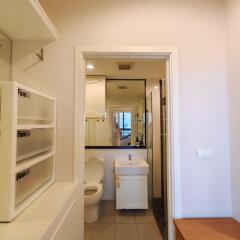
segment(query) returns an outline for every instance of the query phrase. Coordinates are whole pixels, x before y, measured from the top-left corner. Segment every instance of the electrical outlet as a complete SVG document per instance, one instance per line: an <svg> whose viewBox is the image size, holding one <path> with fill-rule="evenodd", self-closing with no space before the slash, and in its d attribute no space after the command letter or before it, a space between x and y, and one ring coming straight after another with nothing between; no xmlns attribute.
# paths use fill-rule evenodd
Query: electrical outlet
<svg viewBox="0 0 240 240"><path fill-rule="evenodd" d="M212 159L214 155L213 150L214 149L198 149L197 153L197 157L199 160L203 160Z"/></svg>

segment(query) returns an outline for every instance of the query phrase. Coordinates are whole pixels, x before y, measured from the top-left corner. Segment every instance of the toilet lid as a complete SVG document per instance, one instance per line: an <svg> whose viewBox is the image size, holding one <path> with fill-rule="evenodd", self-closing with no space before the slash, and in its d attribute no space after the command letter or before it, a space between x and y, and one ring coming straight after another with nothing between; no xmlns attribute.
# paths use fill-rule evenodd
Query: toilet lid
<svg viewBox="0 0 240 240"><path fill-rule="evenodd" d="M89 158L91 159L86 160L85 165L85 182L87 183L91 182L95 182L99 183L103 178L104 171L103 164L103 159L93 158Z"/></svg>

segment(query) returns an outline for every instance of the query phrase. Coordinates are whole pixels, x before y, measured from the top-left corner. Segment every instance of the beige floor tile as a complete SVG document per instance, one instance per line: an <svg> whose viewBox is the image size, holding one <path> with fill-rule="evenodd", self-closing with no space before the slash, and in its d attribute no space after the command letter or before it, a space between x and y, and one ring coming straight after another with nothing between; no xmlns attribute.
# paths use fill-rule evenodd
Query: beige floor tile
<svg viewBox="0 0 240 240"><path fill-rule="evenodd" d="M137 224L138 235L138 239L141 240L162 240L162 238L159 230L156 224Z"/></svg>
<svg viewBox="0 0 240 240"><path fill-rule="evenodd" d="M135 210L134 213L134 215L139 216L146 216L144 215L152 216L153 214L152 209L148 209L144 210L145 209L138 209L140 210Z"/></svg>
<svg viewBox="0 0 240 240"><path fill-rule="evenodd" d="M116 217L116 223L118 224L122 224L126 223L127 224L136 223L135 218L135 216L125 215L126 216L118 215Z"/></svg>
<svg viewBox="0 0 240 240"><path fill-rule="evenodd" d="M115 202L113 201L102 201L100 202L100 206L99 210L100 208L99 215L102 216L112 216L116 215Z"/></svg>
<svg viewBox="0 0 240 240"><path fill-rule="evenodd" d="M116 215L115 205L114 201L101 201L100 203L99 216L98 221L97 219L96 223L107 223L111 224L117 222L115 221Z"/></svg>
<svg viewBox="0 0 240 240"><path fill-rule="evenodd" d="M116 222L116 216L114 215L112 216L111 214L110 216L107 215L103 216L99 216L98 220L94 223L101 224L115 224Z"/></svg>
<svg viewBox="0 0 240 240"><path fill-rule="evenodd" d="M127 210L117 210L116 215L121 216L134 216L135 214L135 212L136 210L127 209L129 210L125 209Z"/></svg>
<svg viewBox="0 0 240 240"><path fill-rule="evenodd" d="M92 240L93 232L94 224L84 224L84 240Z"/></svg>
<svg viewBox="0 0 240 240"><path fill-rule="evenodd" d="M116 230L115 228L115 224L95 224L94 227L92 238L92 240L114 240L116 239L115 235Z"/></svg>
<svg viewBox="0 0 240 240"><path fill-rule="evenodd" d="M155 218L152 216L148 215L144 215L142 216L136 216L136 223L153 224L156 224Z"/></svg>
<svg viewBox="0 0 240 240"><path fill-rule="evenodd" d="M138 240L138 237L137 228L136 224L117 224L116 227L116 240Z"/></svg>

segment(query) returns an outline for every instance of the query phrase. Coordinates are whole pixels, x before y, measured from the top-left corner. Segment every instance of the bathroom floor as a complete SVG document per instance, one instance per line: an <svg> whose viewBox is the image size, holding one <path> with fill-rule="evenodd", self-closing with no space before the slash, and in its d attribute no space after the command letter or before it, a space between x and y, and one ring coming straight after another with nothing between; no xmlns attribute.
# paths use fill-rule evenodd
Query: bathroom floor
<svg viewBox="0 0 240 240"><path fill-rule="evenodd" d="M89 224L85 224L85 233L84 240L162 240L162 238L155 220L151 210L128 210L120 211L115 209L115 201L101 201L100 205L100 209L99 218L96 223Z"/></svg>

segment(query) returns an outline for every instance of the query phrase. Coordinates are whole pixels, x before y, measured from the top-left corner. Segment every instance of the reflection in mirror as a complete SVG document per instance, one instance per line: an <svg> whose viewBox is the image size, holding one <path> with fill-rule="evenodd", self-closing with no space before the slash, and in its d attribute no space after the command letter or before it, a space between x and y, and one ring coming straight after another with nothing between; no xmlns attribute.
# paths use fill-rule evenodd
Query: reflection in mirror
<svg viewBox="0 0 240 240"><path fill-rule="evenodd" d="M86 146L101 146L124 147L145 147L145 107L146 85L145 80L123 80L116 79L106 80L106 78L98 76L92 76L86 78L86 113L85 136L85 142ZM106 112L102 112L104 108Z"/></svg>
<svg viewBox="0 0 240 240"><path fill-rule="evenodd" d="M2 34L0 32L0 81L6 81L10 80L10 74L11 56L11 41Z"/></svg>

